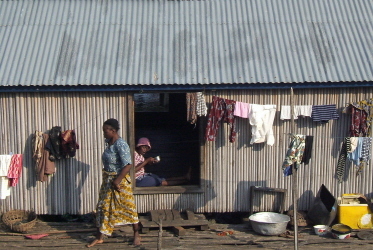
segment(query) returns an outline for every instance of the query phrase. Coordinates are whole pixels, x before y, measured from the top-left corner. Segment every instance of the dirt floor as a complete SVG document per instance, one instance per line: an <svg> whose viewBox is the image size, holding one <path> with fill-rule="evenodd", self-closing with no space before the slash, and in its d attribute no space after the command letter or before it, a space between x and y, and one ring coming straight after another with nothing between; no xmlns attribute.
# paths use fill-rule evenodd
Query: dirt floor
<svg viewBox="0 0 373 250"><path fill-rule="evenodd" d="M265 236L259 235L252 230L248 222L237 224L216 223L215 221L210 221L208 230L199 230L198 227L185 227L180 236L169 228L163 228L161 237L159 237L159 229L155 228L150 229L147 234L141 234L142 240L142 245L136 248L131 246L132 240L132 228L128 226L116 228L112 236L107 238L104 243L93 247L90 249L124 249L128 248L141 249L238 249L294 249L294 244L293 231L288 231L289 235L277 236ZM0 228L0 249L28 249L32 248L39 249L85 249L87 243L93 240L95 231L93 223L89 222L50 222L39 220L34 227L26 234L15 233L11 231L3 223ZM304 227L299 229L298 245L298 249L333 249L337 248L348 249L358 248L361 249L373 249L373 240L362 240L357 237L358 231L354 231L351 238L343 240L334 239L329 235L322 237L315 235L311 227ZM47 236L37 239L27 239L25 235L39 235L42 234L47 234Z"/></svg>

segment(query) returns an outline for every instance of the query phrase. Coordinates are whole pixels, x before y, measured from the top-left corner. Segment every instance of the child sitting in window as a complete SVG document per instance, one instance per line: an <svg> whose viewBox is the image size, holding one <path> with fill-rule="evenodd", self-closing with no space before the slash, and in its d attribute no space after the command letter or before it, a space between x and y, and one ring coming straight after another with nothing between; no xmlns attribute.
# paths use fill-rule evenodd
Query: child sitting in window
<svg viewBox="0 0 373 250"><path fill-rule="evenodd" d="M139 139L135 149L135 154L134 158L136 185L138 187L164 186L168 186L186 184L190 179L190 168L187 175L180 177L162 178L155 174L145 172L145 166L155 164L159 161L155 158L151 157L145 159L144 154L148 152L151 148L150 142L148 138L143 137Z"/></svg>

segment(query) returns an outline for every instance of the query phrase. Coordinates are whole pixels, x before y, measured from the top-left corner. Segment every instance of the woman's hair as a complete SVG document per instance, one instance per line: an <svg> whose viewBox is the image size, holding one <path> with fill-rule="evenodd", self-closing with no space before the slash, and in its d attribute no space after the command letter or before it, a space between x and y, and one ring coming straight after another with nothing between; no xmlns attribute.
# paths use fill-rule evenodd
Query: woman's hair
<svg viewBox="0 0 373 250"><path fill-rule="evenodd" d="M115 118L111 118L107 120L104 122L104 125L108 125L112 127L117 131L120 129L118 120L114 119Z"/></svg>

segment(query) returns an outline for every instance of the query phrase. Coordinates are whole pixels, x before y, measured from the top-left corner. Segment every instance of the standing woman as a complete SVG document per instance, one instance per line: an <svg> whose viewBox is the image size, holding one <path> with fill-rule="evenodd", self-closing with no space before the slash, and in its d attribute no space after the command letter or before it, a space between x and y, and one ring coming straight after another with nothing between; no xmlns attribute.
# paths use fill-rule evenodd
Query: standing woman
<svg viewBox="0 0 373 250"><path fill-rule="evenodd" d="M114 226L120 225L133 224L134 238L133 245L137 246L140 245L139 226L139 221L131 185L129 173L132 166L130 149L127 143L118 135L119 123L116 119L109 119L103 123L103 131L107 146L102 155L102 161L104 166L103 171L103 181L100 189L99 200L96 208L97 212L96 217L96 222L98 230L95 240L86 247L91 247L97 244L103 243L104 235L111 235L114 229Z"/></svg>

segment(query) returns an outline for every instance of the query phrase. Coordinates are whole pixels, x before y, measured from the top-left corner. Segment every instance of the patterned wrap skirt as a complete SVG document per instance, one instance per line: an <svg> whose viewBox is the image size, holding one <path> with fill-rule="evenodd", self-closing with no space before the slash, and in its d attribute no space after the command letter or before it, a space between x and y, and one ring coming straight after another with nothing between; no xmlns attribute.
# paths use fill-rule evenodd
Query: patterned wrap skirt
<svg viewBox="0 0 373 250"><path fill-rule="evenodd" d="M100 189L99 200L97 204L96 211L97 209L96 218L96 224L99 229L101 233L109 236L113 233L114 227L119 225L134 224L138 223L139 221L133 194L129 175L126 175L123 179L120 184L120 193L112 188L112 183L118 174L114 172L107 172L103 171L103 182Z"/></svg>

